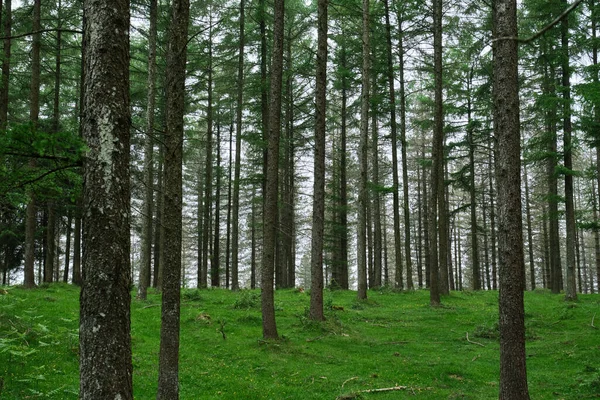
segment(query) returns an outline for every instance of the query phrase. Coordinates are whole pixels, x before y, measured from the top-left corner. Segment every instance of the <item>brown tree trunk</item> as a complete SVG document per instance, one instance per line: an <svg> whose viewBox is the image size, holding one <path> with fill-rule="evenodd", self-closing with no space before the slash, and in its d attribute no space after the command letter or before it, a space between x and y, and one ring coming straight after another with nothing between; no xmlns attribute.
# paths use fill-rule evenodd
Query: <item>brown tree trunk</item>
<svg viewBox="0 0 600 400"><path fill-rule="evenodd" d="M525 181L525 198L526 220L527 226L528 248L530 280L531 289L532 291L536 289L535 268L533 246L533 239L532 220L530 202L530 198L528 177L527 164L524 164L523 169L523 177Z"/></svg>
<svg viewBox="0 0 600 400"><path fill-rule="evenodd" d="M511 38L517 37L517 0L500 0L493 3L493 35L495 39L493 47L494 60L493 81L494 115L494 135L497 143L496 178L499 216L498 229L500 280L499 315L500 343L500 379L499 398L509 400L529 399L527 383L523 292L524 288L524 265L522 231L520 137L518 78L518 56L517 41Z"/></svg>
<svg viewBox="0 0 600 400"><path fill-rule="evenodd" d="M313 205L311 251L311 284L310 317L314 320L321 321L325 319L323 311L323 254L325 207L325 158L326 136L326 111L327 103L326 99L327 79L326 69L327 65L327 22L328 0L318 0L318 34L316 76L315 113L315 131Z"/></svg>
<svg viewBox="0 0 600 400"><path fill-rule="evenodd" d="M146 110L146 128L144 142L144 196L142 208L142 236L140 270L138 293L139 299L146 299L147 295L147 289L151 283L152 253L154 190L153 184L154 180L154 120L156 93L156 56L157 22L158 7L157 0L151 0L149 6L149 18L150 22L148 44L148 73L147 82L148 88Z"/></svg>
<svg viewBox="0 0 600 400"><path fill-rule="evenodd" d="M34 277L35 247L36 218L37 216L35 194L29 193L30 199L27 205L25 223L25 238L24 287L35 287ZM30 96L30 121L34 128L37 128L39 116L40 69L40 48L41 34L36 32L33 37L31 55L31 73ZM33 10L33 32L40 31L41 7L41 0L35 0ZM36 163L33 158L29 163L30 168L35 168Z"/></svg>
<svg viewBox="0 0 600 400"><path fill-rule="evenodd" d="M430 304L437 307L440 303L440 294L443 286L440 282L441 270L446 267L441 263L443 256L441 234L443 228L440 223L445 209L443 199L444 195L443 174L443 145L444 141L443 126L442 71L442 0L433 0L434 22L434 75L435 79L434 98L434 134L432 148L432 160L429 211L429 241L430 283Z"/></svg>
<svg viewBox="0 0 600 400"><path fill-rule="evenodd" d="M220 207L221 197L220 193L221 189L221 165L220 140L221 142L220 124L217 120L216 139L217 146L216 147L216 177L215 200L214 227L213 248L211 258L211 286L216 287L221 287L220 276L220 268L221 270L220 261Z"/></svg>
<svg viewBox="0 0 600 400"><path fill-rule="evenodd" d="M571 109L571 101L569 49L569 29L568 18L563 18L561 25L562 67L563 127L563 136L564 166L567 171L564 178L565 189L566 249L566 277L565 300L570 301L577 301L576 272L576 257L575 253L576 241L576 231L573 186L573 175L570 173L573 167L572 154L572 132ZM567 0L561 0L562 5L567 9Z"/></svg>
<svg viewBox="0 0 600 400"><path fill-rule="evenodd" d="M83 109L83 133L88 149L84 172L85 185L83 194L84 224L83 284L80 299L80 399L133 399L130 324L130 185L129 162L130 140L129 65L129 2L124 0L103 1L84 1L85 27L85 91Z"/></svg>
<svg viewBox="0 0 600 400"><path fill-rule="evenodd" d="M278 339L275 317L274 296L274 267L277 238L276 232L278 224L278 195L279 153L281 109L281 97L283 66L284 12L284 0L275 0L274 7L273 50L271 70L269 117L268 124L268 139L266 171L266 181L264 205L263 244L263 252L261 274L261 289L263 338L268 339Z"/></svg>
<svg viewBox="0 0 600 400"><path fill-rule="evenodd" d="M73 210L69 209L67 217L66 234L65 258L65 264L63 274L63 282L67 284L68 280L70 267L70 257L71 245L72 223L72 211Z"/></svg>
<svg viewBox="0 0 600 400"><path fill-rule="evenodd" d="M184 126L186 62L189 18L189 0L173 0L168 42L166 80L166 122L164 176L164 208L163 212L164 240L164 253L159 361L157 400L175 400L179 398L179 359L180 295L182 256L182 165Z"/></svg>
<svg viewBox="0 0 600 400"><path fill-rule="evenodd" d="M231 286L232 290L239 290L239 203L241 168L241 152L243 105L244 65L245 25L245 0L240 0L239 35L238 64L236 110L236 135L233 196L232 207L232 269L231 274L232 282Z"/></svg>
<svg viewBox="0 0 600 400"><path fill-rule="evenodd" d="M363 9L362 14L363 18L362 31L362 54L363 58L362 71L361 99L360 138L358 159L359 159L360 176L358 192L357 251L357 275L358 273L357 295L358 299L363 300L367 298L367 238L366 236L368 227L367 222L367 213L368 193L367 189L368 171L367 159L368 149L368 143L370 84L370 46L369 31L370 27L369 18L369 14L370 0L362 0Z"/></svg>
<svg viewBox="0 0 600 400"><path fill-rule="evenodd" d="M3 34L5 38L3 41L3 57L1 69L2 77L0 83L0 131L6 129L8 120L9 84L11 49L11 41L12 11L11 12L12 4L12 0L4 0L4 7Z"/></svg>

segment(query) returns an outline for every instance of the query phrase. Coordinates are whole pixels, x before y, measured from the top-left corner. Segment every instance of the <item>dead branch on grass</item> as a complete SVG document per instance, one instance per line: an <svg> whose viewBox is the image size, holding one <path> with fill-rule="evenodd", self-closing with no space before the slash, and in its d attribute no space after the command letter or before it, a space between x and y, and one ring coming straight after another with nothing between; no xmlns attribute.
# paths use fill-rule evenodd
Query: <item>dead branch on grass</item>
<svg viewBox="0 0 600 400"><path fill-rule="evenodd" d="M478 345L482 347L485 347L485 345L481 343L473 341L472 342L469 338L469 335L467 331L466 334L466 338L467 342L468 342L472 344Z"/></svg>

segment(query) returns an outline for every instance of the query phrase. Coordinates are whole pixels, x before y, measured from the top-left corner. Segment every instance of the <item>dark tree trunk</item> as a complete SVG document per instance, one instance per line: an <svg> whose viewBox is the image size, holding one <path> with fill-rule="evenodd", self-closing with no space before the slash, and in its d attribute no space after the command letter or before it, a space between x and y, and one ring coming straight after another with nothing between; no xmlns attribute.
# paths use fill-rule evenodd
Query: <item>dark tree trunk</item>
<svg viewBox="0 0 600 400"><path fill-rule="evenodd" d="M132 378L132 360L130 330L130 194L129 153L130 149L129 56L129 2L125 0L102 1L84 1L85 27L85 57L83 117L83 135L89 148L84 169L85 183L83 196L84 224L83 283L80 299L80 399L133 399Z"/></svg>
<svg viewBox="0 0 600 400"><path fill-rule="evenodd" d="M239 35L238 64L236 110L236 134L235 163L232 212L232 275L232 282L231 286L232 290L239 290L239 202L240 186L241 152L243 105L244 67L245 26L245 0L240 0Z"/></svg>
<svg viewBox="0 0 600 400"><path fill-rule="evenodd" d="M274 267L277 238L278 214L278 195L279 153L281 109L281 97L283 66L284 12L284 0L275 0L274 7L273 52L271 70L269 117L268 124L268 143L267 152L265 197L264 201L263 248L261 275L261 288L263 331L263 338L268 339L278 339L275 317L274 296Z"/></svg>
<svg viewBox="0 0 600 400"><path fill-rule="evenodd" d="M164 208L163 213L164 239L164 251L160 344L157 400L175 400L179 398L179 360L180 294L182 259L182 167L184 124L186 63L189 15L189 0L173 0L167 52L166 89L166 124L164 178Z"/></svg>
<svg viewBox="0 0 600 400"><path fill-rule="evenodd" d="M71 245L72 223L72 211L70 208L67 215L66 234L65 259L65 264L63 274L63 282L66 283L68 282L69 273L70 269L70 257Z"/></svg>
<svg viewBox="0 0 600 400"><path fill-rule="evenodd" d="M11 47L12 11L11 12L12 4L12 0L5 0L4 7L3 34L5 38L3 41L3 57L1 69L2 77L0 83L0 131L6 129L8 120L8 105L9 83L10 69Z"/></svg>
<svg viewBox="0 0 600 400"><path fill-rule="evenodd" d="M496 178L499 216L498 227L499 260L500 270L499 324L500 334L500 379L499 398L509 400L529 399L527 383L523 292L524 288L524 267L522 231L520 137L518 78L518 56L517 41L511 38L517 37L517 7L516 0L499 0L493 3L494 68L493 72L494 124L494 135L497 143Z"/></svg>
<svg viewBox="0 0 600 400"><path fill-rule="evenodd" d="M370 48L369 29L370 29L369 14L370 0L362 0L363 9L362 14L363 18L362 22L362 74L361 97L360 138L358 160L359 158L360 176L358 192L357 253L357 261L358 287L357 296L359 300L367 299L367 228L368 192L367 188L368 172L367 158L368 150L368 143L370 84Z"/></svg>
<svg viewBox="0 0 600 400"><path fill-rule="evenodd" d="M528 248L530 280L531 289L532 291L536 289L535 266L534 260L533 243L532 217L531 214L530 199L527 164L524 164L523 169L523 177L525 181L525 198L526 220L527 226Z"/></svg>
<svg viewBox="0 0 600 400"><path fill-rule="evenodd" d="M440 222L444 218L443 214L445 209L443 199L444 195L443 174L443 145L444 141L443 124L442 73L442 0L433 0L434 22L434 77L435 81L434 96L434 135L432 149L431 188L429 205L429 219L428 223L429 233L430 295L430 304L437 307L440 303L440 295L443 286L440 281L442 269L447 267L440 262L444 257L442 249L446 247L442 243L441 234L444 228Z"/></svg>
<svg viewBox="0 0 600 400"><path fill-rule="evenodd" d="M146 110L146 128L144 142L144 188L142 232L142 241L138 295L139 299L146 299L147 295L147 289L151 283L153 222L154 189L153 185L154 179L154 120L156 93L156 52L157 30L157 0L151 0L149 6L149 16L150 22L148 44L149 48L148 53L148 73L147 82L148 88Z"/></svg>
<svg viewBox="0 0 600 400"><path fill-rule="evenodd" d="M30 199L27 205L25 223L25 238L24 287L34 287L35 242L36 222L37 215L35 194L30 193ZM40 61L41 33L35 33L33 37L31 55L31 73L30 96L30 121L34 128L37 128L39 116L40 69ZM33 10L33 22L32 31L37 32L41 30L40 24L41 14L41 0L35 0ZM36 163L33 158L29 163L30 168L35 168Z"/></svg>
<svg viewBox="0 0 600 400"><path fill-rule="evenodd" d="M471 255L473 282L472 285L472 290L481 290L482 288L480 272L479 243L477 217L477 210L475 174L476 175L474 153L475 155L474 128L474 123L471 117L472 110L471 97L469 96L467 103L468 122L467 129L467 138L469 146L469 156L470 186L469 190L470 200L471 243ZM468 91L470 92L470 87L472 80L472 68L468 83L469 84Z"/></svg>
<svg viewBox="0 0 600 400"><path fill-rule="evenodd" d="M314 320L321 321L325 319L323 311L323 242L325 211L325 159L326 137L326 92L327 76L326 72L327 62L327 22L328 0L318 0L318 36L316 74L315 115L314 177L313 195L314 193L312 224L311 257L311 284L310 317Z"/></svg>
<svg viewBox="0 0 600 400"><path fill-rule="evenodd" d="M571 109L570 67L569 58L569 17L562 18L561 28L562 66L563 130L564 167L567 171L564 178L565 192L566 256L566 279L565 298L568 302L577 300L576 274L576 257L575 253L576 241L576 231L574 201L573 186L573 176L571 172L573 167L572 154L572 132ZM567 7L567 0L561 0L561 3L566 10Z"/></svg>
<svg viewBox="0 0 600 400"><path fill-rule="evenodd" d="M216 177L215 200L214 230L213 247L211 259L211 286L216 287L221 287L220 278L220 268L221 270L220 261L220 206L221 198L220 200L221 182L221 163L220 142L221 138L220 127L220 123L217 121L216 144L217 142L216 151Z"/></svg>

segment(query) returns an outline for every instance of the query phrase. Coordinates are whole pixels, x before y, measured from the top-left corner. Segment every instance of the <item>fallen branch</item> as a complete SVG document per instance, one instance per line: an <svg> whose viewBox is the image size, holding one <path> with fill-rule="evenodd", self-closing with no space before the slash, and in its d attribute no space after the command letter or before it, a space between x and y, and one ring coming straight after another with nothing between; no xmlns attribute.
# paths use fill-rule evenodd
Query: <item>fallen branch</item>
<svg viewBox="0 0 600 400"><path fill-rule="evenodd" d="M325 337L325 335L323 335L313 338L308 338L307 337L306 342L313 342L321 339Z"/></svg>
<svg viewBox="0 0 600 400"><path fill-rule="evenodd" d="M382 392L397 391L409 389L409 386L394 386L394 387L374 389L367 389L354 392L336 397L336 400L347 400L359 398L362 393L375 393ZM353 379L355 378L350 378Z"/></svg>
<svg viewBox="0 0 600 400"><path fill-rule="evenodd" d="M358 379L359 378L355 376L355 377L350 378L343 382L344 383L340 386L343 388L347 382L348 383L350 381Z"/></svg>
<svg viewBox="0 0 600 400"><path fill-rule="evenodd" d="M596 329L598 328L594 325L594 321L596 314L597 313L595 313L592 318L591 325L591 327Z"/></svg>
<svg viewBox="0 0 600 400"><path fill-rule="evenodd" d="M370 389L362 390L357 393L374 393L381 392L396 391L405 390L409 388L408 386L396 386L387 388Z"/></svg>
<svg viewBox="0 0 600 400"><path fill-rule="evenodd" d="M467 342L471 343L472 344L478 345L482 347L485 347L485 345L481 343L473 341L472 342L469 338L468 332L466 332L466 338Z"/></svg>

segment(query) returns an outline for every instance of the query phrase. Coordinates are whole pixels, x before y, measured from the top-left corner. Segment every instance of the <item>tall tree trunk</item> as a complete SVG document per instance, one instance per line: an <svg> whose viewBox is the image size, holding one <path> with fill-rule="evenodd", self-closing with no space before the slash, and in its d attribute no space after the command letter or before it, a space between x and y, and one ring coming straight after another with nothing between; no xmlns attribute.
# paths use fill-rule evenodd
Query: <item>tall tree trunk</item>
<svg viewBox="0 0 600 400"><path fill-rule="evenodd" d="M327 24L328 0L318 0L318 38L316 68L315 123L314 172L312 229L311 248L311 284L310 317L314 320L321 321L325 319L323 311L323 254L325 207L325 169L326 125L326 105L327 77L326 73L327 65Z"/></svg>
<svg viewBox="0 0 600 400"><path fill-rule="evenodd" d="M423 229L423 218L422 218L424 207L424 200L425 196L422 196L422 191L426 186L426 182L421 167L417 166L417 240L417 272L419 289L422 289L424 285L423 278L423 238L424 234Z"/></svg>
<svg viewBox="0 0 600 400"><path fill-rule="evenodd" d="M563 138L564 166L567 171L564 178L565 190L566 243L566 279L565 298L568 302L577 300L576 276L576 257L575 253L576 241L576 232L573 187L573 176L571 172L573 167L572 156L572 134L570 80L569 43L569 28L568 17L562 19L561 26L562 68L563 125ZM561 0L562 5L567 9L567 0Z"/></svg>
<svg viewBox="0 0 600 400"><path fill-rule="evenodd" d="M256 275L257 253L257 217L256 196L256 189L253 185L251 207L251 267L250 286L251 290L256 288Z"/></svg>
<svg viewBox="0 0 600 400"><path fill-rule="evenodd" d="M429 232L430 276L430 304L437 307L440 303L440 293L443 285L440 283L441 269L446 267L440 263L443 256L441 250L442 246L440 234L443 228L439 223L443 217L444 210L443 203L444 192L443 177L443 145L444 141L443 126L442 71L442 0L433 0L434 19L433 23L434 29L434 75L435 79L434 98L434 133L432 149L432 160L429 211ZM440 246L438 247L438 237Z"/></svg>
<svg viewBox="0 0 600 400"><path fill-rule="evenodd" d="M529 183L527 167L527 164L523 164L523 170L524 174L523 177L525 181L525 197L526 219L527 226L528 246L528 251L530 271L530 283L532 291L536 289L535 268L533 246L533 241L532 220L530 202Z"/></svg>
<svg viewBox="0 0 600 400"><path fill-rule="evenodd" d="M159 292L162 291L165 251L164 253L165 235L164 217L165 199L165 153L166 151L164 143L159 144L159 161L157 171L157 191L158 195L156 211L155 226L155 232L154 265L153 272L154 276L153 281L153 287L157 289ZM165 140L163 135L163 142Z"/></svg>
<svg viewBox="0 0 600 400"><path fill-rule="evenodd" d="M210 222L211 218L212 198L213 140L213 76L212 39L212 17L211 17L209 29L208 71L207 84L208 88L207 107L207 115L206 119L207 129L206 144L205 167L204 205L203 216L204 223L202 250L202 265L200 283L200 288L206 288L208 283L208 261L210 237Z"/></svg>
<svg viewBox="0 0 600 400"><path fill-rule="evenodd" d="M12 0L4 0L4 7L3 34L5 38L3 41L3 57L1 69L2 77L0 83L0 131L6 129L8 120L9 84L10 69L11 49L11 44L12 10L11 12L12 4Z"/></svg>
<svg viewBox="0 0 600 400"><path fill-rule="evenodd" d="M83 201L84 216L83 281L80 299L80 399L133 399L131 338L130 333L130 183L129 164L130 136L129 67L129 2L125 0L102 1L84 1L85 27L85 85L83 111L83 135L89 149L86 156Z"/></svg>
<svg viewBox="0 0 600 400"><path fill-rule="evenodd" d="M373 110L372 115L372 147L371 151L372 159L372 183L375 188L372 192L372 212L371 212L373 223L372 225L373 229L373 275L370 283L370 287L378 289L381 285L382 258L381 217L381 195L377 189L380 185L379 180L379 133L377 117L378 113ZM377 74L373 74L373 93L376 89Z"/></svg>
<svg viewBox="0 0 600 400"><path fill-rule="evenodd" d="M389 96L390 118L390 127L392 154L392 170L393 202L393 223L394 241L395 263L395 279L394 286L397 288L403 288L402 254L401 245L400 222L400 207L399 192L400 188L398 168L398 157L397 153L398 141L396 114L396 98L394 81L391 30L390 18L389 1L384 0L387 49L387 76ZM400 34L399 39L399 46L402 46L402 37ZM403 65L399 61L399 65L403 70ZM407 260L411 257L407 253ZM397 22L400 26L402 21ZM403 49L398 50L402 53Z"/></svg>
<svg viewBox="0 0 600 400"><path fill-rule="evenodd" d="M597 87L600 80L598 68L598 48L599 46L597 33L598 25L598 7L595 0L591 0L592 18L591 16L592 26L592 42L593 46L592 51L593 64L596 72L593 75L593 80ZM596 146L596 178L597 176L596 185L599 193L594 192L594 219L598 221L597 211L598 209L598 199L600 196L600 142ZM600 233L595 229L594 234L596 261L596 281L599 285L598 289L600 294ZM594 119L597 126L600 126L600 101L596 101L594 105Z"/></svg>
<svg viewBox="0 0 600 400"><path fill-rule="evenodd" d="M236 132L235 163L232 212L232 270L231 274L232 282L231 286L232 290L239 290L239 203L241 168L241 152L243 105L244 67L245 26L245 0L240 0L239 35L238 62L237 88L236 101Z"/></svg>
<svg viewBox="0 0 600 400"><path fill-rule="evenodd" d="M217 151L216 158L216 178L215 199L214 228L213 249L211 259L211 286L216 287L220 287L220 216L220 206L221 198L220 200L221 182L221 159L220 144L221 138L219 121L217 121L216 144L217 142L216 151Z"/></svg>
<svg viewBox="0 0 600 400"><path fill-rule="evenodd" d="M24 287L34 287L35 239L37 210L35 195L30 192L30 199L26 207L25 230L25 238ZM40 33L33 34L32 48L30 99L30 121L34 128L37 127L39 116L40 69ZM41 7L41 0L35 0L33 10L33 31L36 32L40 31ZM29 163L30 168L35 168L36 163L33 158Z"/></svg>
<svg viewBox="0 0 600 400"><path fill-rule="evenodd" d="M179 398L179 338L180 316L180 294L182 259L182 164L184 125L186 62L189 15L189 0L173 0L172 5L167 54L166 87L166 120L164 188L164 200L163 223L165 233L162 298L160 344L157 400L175 400Z"/></svg>
<svg viewBox="0 0 600 400"><path fill-rule="evenodd" d="M500 272L499 313L500 347L500 379L499 398L512 400L529 399L527 383L523 292L524 286L524 265L522 232L520 136L518 77L518 56L517 41L511 38L517 37L517 0L499 0L493 3L493 41L494 67L493 73L494 123L494 134L497 144L496 178L499 215L498 228Z"/></svg>
<svg viewBox="0 0 600 400"><path fill-rule="evenodd" d="M551 273L550 278L551 291L556 294L560 293L562 286L562 272L560 252L559 222L557 176L556 168L558 155L557 157L556 106L552 105L546 113L546 127L548 134L548 155L546 169L547 174L548 192L549 252L550 269ZM553 83L555 76L554 69L550 63L550 68L545 68L544 91L547 96L554 96L555 89Z"/></svg>
<svg viewBox="0 0 600 400"><path fill-rule="evenodd" d="M73 243L73 273L72 280L73 284L81 286L82 285L81 266L81 241L82 219L79 213L82 208L81 200L79 199L76 205L76 212L74 224Z"/></svg>
<svg viewBox="0 0 600 400"><path fill-rule="evenodd" d="M471 256L473 281L472 286L472 290L481 290L482 288L480 272L479 249L478 227L477 220L477 209L475 175L476 175L474 153L475 155L474 128L474 123L471 116L472 111L471 96L469 95L467 102L468 123L467 126L467 138L469 145L469 154L470 186L469 190L470 200L471 245ZM470 94L472 77L473 70L471 68L467 89Z"/></svg>
<svg viewBox="0 0 600 400"><path fill-rule="evenodd" d="M229 154L228 177L227 211L226 224L226 239L225 262L225 286L228 290L230 288L231 266L230 262L231 252L231 225L232 203L232 188L233 184L232 180L233 164L233 138L234 126L233 128L234 121L232 119L229 131Z"/></svg>
<svg viewBox="0 0 600 400"><path fill-rule="evenodd" d="M67 284L68 280L70 267L70 257L71 245L72 223L72 211L73 210L69 209L67 215L66 236L65 257L65 261L63 275L63 282Z"/></svg>
<svg viewBox="0 0 600 400"><path fill-rule="evenodd" d="M283 66L284 12L284 0L275 0L274 6L273 51L271 70L269 117L268 124L269 128L266 171L266 187L264 204L263 245L263 252L261 274L261 288L263 331L263 338L268 339L274 339L278 338L275 316L274 297L274 264L277 239L276 232L278 224L278 193L279 153L281 109L281 97Z"/></svg>
<svg viewBox="0 0 600 400"><path fill-rule="evenodd" d="M56 243L56 211L51 201L47 203L47 222L45 231L46 239L46 253L44 265L44 277L43 281L46 283L50 283L54 281L53 277L54 275Z"/></svg>
<svg viewBox="0 0 600 400"><path fill-rule="evenodd" d="M496 223L496 212L494 184L494 173L493 173L495 165L495 143L490 135L488 142L489 151L488 154L488 168L489 174L488 179L489 183L489 195L490 217L490 233L491 249L492 281L492 289L496 290L498 286L497 277L498 277L497 264L497 246Z"/></svg>
<svg viewBox="0 0 600 400"><path fill-rule="evenodd" d="M367 299L367 239L366 235L367 227L367 213L368 193L367 189L368 169L367 161L368 145L369 112L370 94L370 44L369 33L370 25L369 0L362 0L362 9L363 20L362 29L362 75L361 98L360 136L359 151L358 157L359 161L360 175L358 192L357 257L358 288L357 295L358 299Z"/></svg>
<svg viewBox="0 0 600 400"><path fill-rule="evenodd" d="M400 132L401 154L402 170L403 192L403 203L404 225L405 237L404 237L406 261L406 277L407 289L414 290L412 260L410 223L409 192L408 161L407 152L408 147L406 137L407 126L406 121L406 107L407 103L406 98L405 82L404 63L404 42L402 26L400 21L399 26L399 39L398 43L399 57L400 104Z"/></svg>
<svg viewBox="0 0 600 400"><path fill-rule="evenodd" d="M157 30L157 21L158 7L157 0L150 0L149 9L149 16L150 22L148 44L149 48L148 53L148 73L147 82L148 88L146 110L146 126L144 142L144 196L142 208L142 234L140 270L138 293L139 299L146 299L147 295L147 289L151 284L153 220L153 212L154 198L153 194L154 172L154 118L156 98L156 52Z"/></svg>

